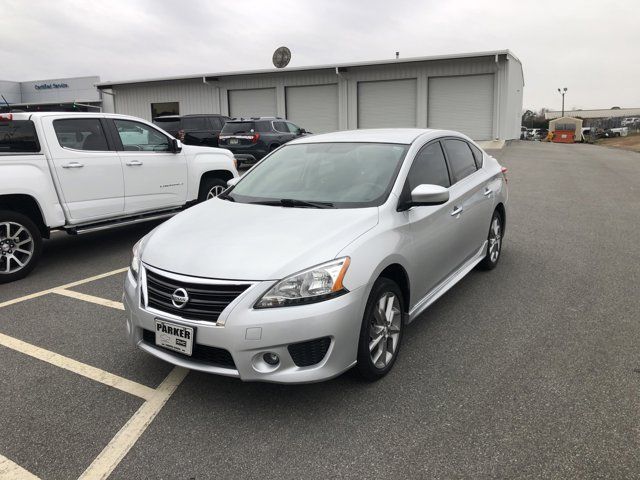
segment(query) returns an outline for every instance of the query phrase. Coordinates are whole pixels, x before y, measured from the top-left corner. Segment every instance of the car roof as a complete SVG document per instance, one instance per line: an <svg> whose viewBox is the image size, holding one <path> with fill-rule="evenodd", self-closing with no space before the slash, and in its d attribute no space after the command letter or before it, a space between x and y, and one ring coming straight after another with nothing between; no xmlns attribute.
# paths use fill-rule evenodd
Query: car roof
<svg viewBox="0 0 640 480"><path fill-rule="evenodd" d="M348 142L396 143L399 144L412 144L417 138L425 135L433 138L446 135L457 136L463 136L457 132L445 130L410 128L387 128L385 129L364 129L345 131L341 131L307 136L297 139L289 143L303 144L301 143Z"/></svg>

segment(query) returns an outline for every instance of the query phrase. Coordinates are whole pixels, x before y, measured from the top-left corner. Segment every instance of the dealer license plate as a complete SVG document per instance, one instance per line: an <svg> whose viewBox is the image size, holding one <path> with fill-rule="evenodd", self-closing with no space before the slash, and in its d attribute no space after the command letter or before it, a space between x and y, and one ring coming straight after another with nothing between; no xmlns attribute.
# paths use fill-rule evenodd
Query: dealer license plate
<svg viewBox="0 0 640 480"><path fill-rule="evenodd" d="M185 355L191 356L192 352L195 330L194 328L167 322L163 320L155 319L155 324L156 330L155 341L156 345L161 347L181 353Z"/></svg>
<svg viewBox="0 0 640 480"><path fill-rule="evenodd" d="M229 144L234 144L234 145L239 143L238 140L239 139L232 138L230 139L229 140Z"/></svg>

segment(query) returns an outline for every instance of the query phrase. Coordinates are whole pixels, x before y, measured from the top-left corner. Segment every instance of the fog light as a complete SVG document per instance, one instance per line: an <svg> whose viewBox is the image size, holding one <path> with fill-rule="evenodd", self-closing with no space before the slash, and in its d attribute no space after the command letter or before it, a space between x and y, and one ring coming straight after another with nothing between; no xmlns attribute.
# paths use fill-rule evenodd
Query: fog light
<svg viewBox="0 0 640 480"><path fill-rule="evenodd" d="M272 365L277 365L279 362L279 357L276 353L268 352L263 355L263 359L267 364Z"/></svg>

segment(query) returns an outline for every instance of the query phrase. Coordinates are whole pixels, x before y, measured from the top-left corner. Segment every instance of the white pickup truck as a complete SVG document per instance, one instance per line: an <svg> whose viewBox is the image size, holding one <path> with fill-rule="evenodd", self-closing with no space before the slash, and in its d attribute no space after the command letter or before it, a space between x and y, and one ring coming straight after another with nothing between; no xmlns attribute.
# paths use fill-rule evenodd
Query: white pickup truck
<svg viewBox="0 0 640 480"><path fill-rule="evenodd" d="M24 277L33 269L41 252L43 238L48 238L52 230L64 230L72 235L168 217L193 204L217 195L225 189L228 180L238 177L235 161L231 152L223 149L183 145L158 127L141 119L117 114L40 112L0 114L0 284Z"/></svg>

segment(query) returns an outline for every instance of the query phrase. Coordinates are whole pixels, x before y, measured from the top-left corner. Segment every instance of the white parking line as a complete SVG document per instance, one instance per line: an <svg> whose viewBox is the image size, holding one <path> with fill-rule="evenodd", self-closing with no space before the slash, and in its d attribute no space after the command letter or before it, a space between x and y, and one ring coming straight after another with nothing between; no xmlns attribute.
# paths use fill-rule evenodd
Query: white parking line
<svg viewBox="0 0 640 480"><path fill-rule="evenodd" d="M38 292L14 299L0 303L0 308L4 307L42 296L51 293L56 290L61 289L67 289L86 283L101 279L109 276L127 271L129 267L125 267L120 269L115 270L101 274L63 285Z"/></svg>
<svg viewBox="0 0 640 480"><path fill-rule="evenodd" d="M0 454L0 480L39 480L39 478L5 457Z"/></svg>
<svg viewBox="0 0 640 480"><path fill-rule="evenodd" d="M104 306L113 308L121 310L124 310L124 307L122 303L106 299L99 297L65 289L59 288L52 291L52 293L69 297L97 304Z"/></svg>
<svg viewBox="0 0 640 480"><path fill-rule="evenodd" d="M0 333L0 345L30 356L38 359L53 365L67 370L141 398L148 400L154 397L155 390L146 386L72 359Z"/></svg>
<svg viewBox="0 0 640 480"><path fill-rule="evenodd" d="M109 476L140 437L190 371L180 367L175 367L155 391L153 396L141 406L138 410L112 439L80 477L79 480L92 480L105 479Z"/></svg>

